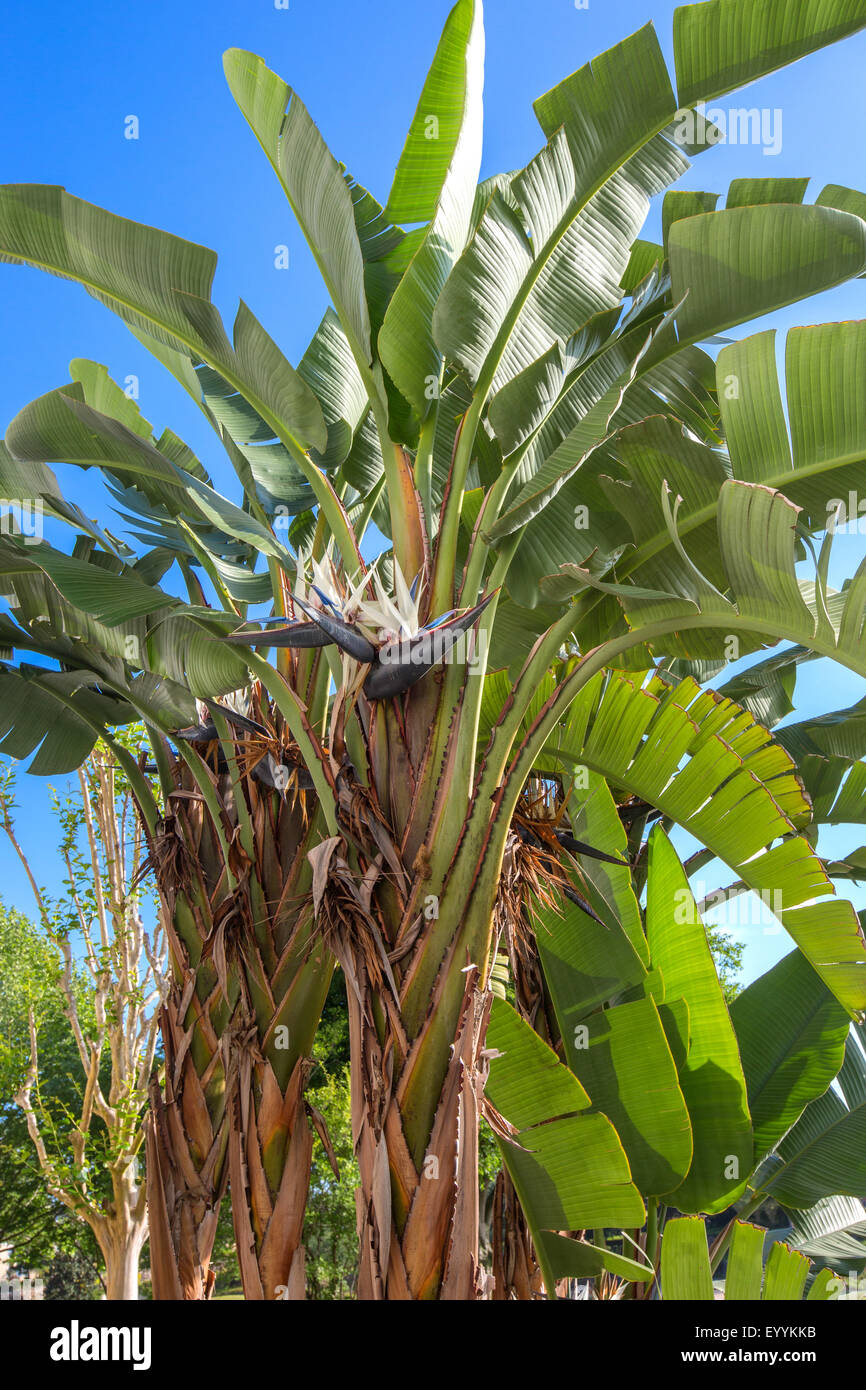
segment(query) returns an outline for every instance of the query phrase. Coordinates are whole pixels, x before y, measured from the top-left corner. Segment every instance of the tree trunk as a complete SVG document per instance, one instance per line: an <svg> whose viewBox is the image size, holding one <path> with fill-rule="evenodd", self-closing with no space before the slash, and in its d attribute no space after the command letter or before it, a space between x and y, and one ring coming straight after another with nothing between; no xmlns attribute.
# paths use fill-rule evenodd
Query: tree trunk
<svg viewBox="0 0 866 1390"><path fill-rule="evenodd" d="M479 1248L478 1128L487 1063L482 1051L491 1001L490 991L479 989L477 968L466 971L463 1003L430 1138L422 1154L414 1154L406 1137L402 1081L425 1046L425 1032L420 1033L401 1069L397 1061L403 1051L387 1025L383 1041L369 1016L376 1006L365 988L360 998L349 991L350 1033L353 1063L353 1132L362 1183L356 1195L360 1249L359 1298L363 1300L475 1300L482 1291Z"/></svg>
<svg viewBox="0 0 866 1390"><path fill-rule="evenodd" d="M183 1109L167 1076L165 1099L155 1079L152 1083L146 1139L147 1192L153 1300L199 1300L209 1298L214 1283L209 1265L228 1173L219 1148L225 1144L224 1126L211 1150L215 1161L195 1167L191 1147L180 1121ZM164 1036L172 1037L171 1022L164 1025Z"/></svg>
<svg viewBox="0 0 866 1390"><path fill-rule="evenodd" d="M181 795L153 853L167 922L174 981L162 1018L165 1061L164 1093L152 1086L147 1155L154 1298L197 1299L210 1297L214 1279L210 1264L221 1200L231 1180L233 1217L244 1296L257 1300L303 1296L302 1228L310 1175L312 1140L303 1093L309 1070L308 1058L333 971L333 958L314 940L307 850L316 820L316 799L298 787L276 790L250 776L262 757L243 735L233 733L237 783L217 763L216 745L201 749L203 775L209 776L220 804L232 880L228 876L218 835L185 764L173 764Z"/></svg>
<svg viewBox="0 0 866 1390"><path fill-rule="evenodd" d="M359 704L369 760L370 786L355 778L346 764L337 785L340 834L320 843L310 854L317 921L345 973L350 1029L353 1139L361 1178L356 1200L360 1255L358 1295L361 1300L475 1300L486 1283L479 1261L478 1130L488 1063L483 1047L492 999L487 981L496 927L494 913L498 879L495 849L482 882L472 849L456 871L456 852L468 808L454 772L457 722L447 717L439 683L433 680L425 690L423 681L401 704Z"/></svg>
<svg viewBox="0 0 866 1390"><path fill-rule="evenodd" d="M106 1296L109 1301L127 1301L139 1299L138 1276L140 1252L147 1236L147 1220L142 1191L136 1178L136 1163L134 1159L124 1167L111 1169L113 1200L107 1208L105 1218L93 1229L105 1262L106 1272Z"/></svg>
<svg viewBox="0 0 866 1390"><path fill-rule="evenodd" d="M492 1244L493 1252L492 1272L493 1278L493 1300L498 1301L525 1301L544 1297L544 1286L529 1230L512 1182L504 1167L497 1177L494 1194Z"/></svg>
<svg viewBox="0 0 866 1390"><path fill-rule="evenodd" d="M310 1065L299 1057L284 1096L268 1068L263 1087L250 1076L234 1097L230 1144L230 1176L235 1234L245 1298L254 1300L303 1299L305 1295L304 1275L305 1253L301 1244L312 1159L312 1135L305 1111L304 1089Z"/></svg>
<svg viewBox="0 0 866 1390"><path fill-rule="evenodd" d="M143 1241L140 1235L131 1235L125 1242L104 1252L106 1265L106 1296L108 1301L126 1301L137 1300L139 1296L138 1285L139 1258Z"/></svg>

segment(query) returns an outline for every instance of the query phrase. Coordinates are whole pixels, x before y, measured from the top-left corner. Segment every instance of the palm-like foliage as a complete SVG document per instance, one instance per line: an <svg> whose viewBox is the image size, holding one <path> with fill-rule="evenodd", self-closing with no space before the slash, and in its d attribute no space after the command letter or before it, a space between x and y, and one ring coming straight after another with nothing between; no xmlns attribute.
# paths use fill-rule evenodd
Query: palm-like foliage
<svg viewBox="0 0 866 1390"><path fill-rule="evenodd" d="M203 1290L215 1207L230 1168L242 1267L249 1296L268 1297L292 1282L310 1141L301 1101L305 1057L335 956L346 977L353 1061L353 1120L360 1173L361 1297L472 1297L479 1291L476 1143L489 1057L490 976L502 931L525 917L545 873L600 917L616 945L586 1010L631 989L605 1016L646 1031L690 1134L686 1016L691 980L677 980L670 1002L650 982L674 970L675 943L643 927L627 868L581 866L544 822L562 813L572 766L580 762L691 830L750 886L779 889L782 921L818 975L848 1011L866 1007L866 944L852 907L838 899L803 830L809 810L789 760L744 711L687 687L603 672L718 661L732 635L745 653L786 638L861 671L866 577L832 594L824 547L812 586L796 579L796 542L818 528L864 455L864 421L845 411L860 325L804 330L789 350L787 427L766 334L725 349L716 368L698 344L741 322L863 273L866 259L863 195L831 186L810 206L790 181L740 181L721 212L690 194L666 194L662 247L638 239L650 202L687 168L677 113L866 24L866 8L849 0L809 8L719 0L676 13L677 97L650 25L535 103L546 144L523 171L480 183L482 35L480 4L459 0L449 16L384 208L332 159L299 96L251 54L229 51L225 75L310 244L333 303L296 370L243 303L229 336L209 295L216 258L206 249L113 216L51 187L0 189L0 257L77 280L122 318L185 387L215 429L242 486L240 504L221 496L203 465L171 430L159 437L95 363L73 362L71 383L27 405L7 429L0 483L9 496L35 496L79 534L71 552L3 537L0 568L18 606L0 632L8 647L55 658L60 671L24 665L5 669L4 750L37 753L34 772L73 767L108 726L143 717L151 731L164 807L136 780L174 930L176 986L166 1025L166 1097L156 1097L152 1155L169 1297ZM723 1132L668 1145L640 1186L627 1110L576 1118L613 1165L583 1225L641 1225L644 1198L676 1189L687 1211L723 1207L739 1186L717 1174ZM64 499L49 461L100 467L140 549L117 541ZM746 1160L750 1122L735 1040L719 997L702 1044L723 1051L736 1155ZM569 802L590 839L617 811L600 779L597 798ZM375 577L359 551L371 521L387 539ZM816 362L829 374L825 393L805 389ZM187 600L160 582L176 563ZM264 603L278 626L249 627ZM242 691L241 718L219 699ZM587 942L595 921L578 907Z"/></svg>

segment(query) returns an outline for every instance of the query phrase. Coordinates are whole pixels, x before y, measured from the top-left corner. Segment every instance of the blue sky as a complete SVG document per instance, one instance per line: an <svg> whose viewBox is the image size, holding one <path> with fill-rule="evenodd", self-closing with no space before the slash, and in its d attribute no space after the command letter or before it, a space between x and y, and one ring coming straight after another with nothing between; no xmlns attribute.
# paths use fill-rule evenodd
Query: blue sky
<svg viewBox="0 0 866 1390"><path fill-rule="evenodd" d="M163 227L220 252L214 297L229 320L241 295L294 362L301 355L327 304L318 276L272 173L227 90L220 56L231 45L253 50L300 92L331 148L361 182L383 200L448 6L447 0L376 0L375 5L336 0L289 0L287 10L268 0L176 4L158 0L132 8L91 0L84 7L45 1L6 8L4 23L8 61L0 94L2 181L57 183L124 216ZM68 380L68 362L79 355L105 363L116 380L138 377L142 412L159 430L170 424L201 456L218 480L230 485L210 431L183 392L115 318L77 287L23 268L0 267L6 353L0 380L0 423L3 427L28 400ZM585 9L568 0L488 0L483 175L522 166L543 143L531 101L583 63L652 18L669 61L674 4L652 0L591 0ZM759 106L781 112L781 150L765 155L760 145L719 146L699 157L679 186L724 192L734 176L812 176L807 201L829 182L863 188L862 129L866 34L861 34L752 85L745 96L714 104ZM804 669L797 695L799 715L840 707L863 697L863 682L822 660ZM48 882L55 871L45 782L24 776L19 781L20 828ZM775 327L860 317L866 312L866 282L858 281L772 316ZM785 936L765 936L760 927L747 930L746 978L762 972L785 948ZM7 903L30 910L27 885L7 845L0 844L0 892ZM100 486L90 475L63 473L67 494L95 514L108 515ZM853 571L863 552L864 536L845 536L838 539L836 580ZM838 855L864 838L848 830L822 838L821 849ZM275 269L275 247L289 247L289 269ZM124 138L128 116L138 117L139 139ZM654 208L645 234L657 238L661 222ZM757 320L742 333L769 326Z"/></svg>

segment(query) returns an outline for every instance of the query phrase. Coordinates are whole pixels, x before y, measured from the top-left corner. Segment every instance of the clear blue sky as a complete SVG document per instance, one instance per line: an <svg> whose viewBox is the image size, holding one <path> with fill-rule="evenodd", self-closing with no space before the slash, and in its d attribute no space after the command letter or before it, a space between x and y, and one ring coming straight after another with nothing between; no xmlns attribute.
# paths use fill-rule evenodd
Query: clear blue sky
<svg viewBox="0 0 866 1390"><path fill-rule="evenodd" d="M5 72L0 94L3 182L52 182L130 218L159 225L220 252L214 297L229 320L241 295L294 362L301 355L326 306L324 291L271 171L230 96L222 75L221 54L231 45L252 49L299 91L332 149L360 181L383 200L448 6L447 0L375 0L289 0L289 9L277 9L272 0L216 0L123 6L92 0L81 6L44 0L4 7ZM68 361L79 355L105 363L115 378L139 377L141 409L158 430L169 423L201 455L217 479L230 486L213 437L190 401L116 319L77 287L25 269L0 266L4 359L0 382L0 428L31 398L68 380ZM581 10L570 0L488 0L483 175L522 166L542 144L531 101L584 62L652 19L670 61L673 4L654 0L592 0ZM866 33L756 83L743 101L725 98L720 104L768 107L782 112L782 148L766 156L760 146L720 146L698 158L680 186L724 192L734 176L812 176L807 200L828 182L864 187L863 130ZM822 661L807 668L798 685L799 714L818 713L862 698L862 681ZM20 778L20 831L39 857L44 881L56 872L47 820L48 791L43 781ZM772 317L776 326L862 317L866 308L866 283L859 281ZM0 845L0 892L7 903L30 910L26 884L6 845ZM747 931L746 977L768 968L788 939ZM98 482L89 475L62 470L68 494L95 514L108 515ZM838 538L839 578L853 571L865 544L863 537ZM864 838L855 831L822 838L822 851L839 854ZM289 246L289 270L274 269L274 247ZM125 118L138 117L139 140L124 139ZM658 209L652 212L646 235L658 237Z"/></svg>

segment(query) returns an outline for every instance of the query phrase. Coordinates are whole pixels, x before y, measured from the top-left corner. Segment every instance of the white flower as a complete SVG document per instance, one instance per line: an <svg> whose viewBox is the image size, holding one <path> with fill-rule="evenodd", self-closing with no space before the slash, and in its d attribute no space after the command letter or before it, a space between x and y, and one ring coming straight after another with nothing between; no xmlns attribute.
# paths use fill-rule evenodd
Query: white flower
<svg viewBox="0 0 866 1390"><path fill-rule="evenodd" d="M418 606L420 586L416 586L414 598L396 558L393 563L395 595L391 596L386 591L376 571L377 562L361 576L353 587L349 587L337 571L329 554L323 560L311 560L312 578L308 586L304 573L306 566L300 555L295 590L301 600L323 611L331 609L345 622L355 624L372 639L382 644L414 637L420 629ZM376 599L371 599L366 591L372 579Z"/></svg>

